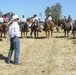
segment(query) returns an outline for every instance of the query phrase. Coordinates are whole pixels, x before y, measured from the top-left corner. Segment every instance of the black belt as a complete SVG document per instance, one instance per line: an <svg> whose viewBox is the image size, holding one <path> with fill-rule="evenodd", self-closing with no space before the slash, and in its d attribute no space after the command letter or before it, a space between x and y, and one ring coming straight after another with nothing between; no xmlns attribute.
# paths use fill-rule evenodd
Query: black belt
<svg viewBox="0 0 76 75"><path fill-rule="evenodd" d="M14 36L14 37L11 38L13 39L17 37L18 36Z"/></svg>

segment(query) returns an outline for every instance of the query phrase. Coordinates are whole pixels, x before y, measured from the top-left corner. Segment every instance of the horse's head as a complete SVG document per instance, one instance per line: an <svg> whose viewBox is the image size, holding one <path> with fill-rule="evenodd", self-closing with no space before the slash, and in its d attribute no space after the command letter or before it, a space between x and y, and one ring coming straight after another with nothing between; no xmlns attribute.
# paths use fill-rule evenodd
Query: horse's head
<svg viewBox="0 0 76 75"><path fill-rule="evenodd" d="M62 26L61 25L63 22L60 18L58 21L58 26Z"/></svg>

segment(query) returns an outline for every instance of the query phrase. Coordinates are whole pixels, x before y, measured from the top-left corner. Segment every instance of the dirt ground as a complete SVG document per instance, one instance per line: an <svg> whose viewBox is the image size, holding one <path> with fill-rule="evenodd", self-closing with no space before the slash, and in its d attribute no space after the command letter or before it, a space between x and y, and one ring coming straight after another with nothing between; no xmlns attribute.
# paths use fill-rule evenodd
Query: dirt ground
<svg viewBox="0 0 76 75"><path fill-rule="evenodd" d="M21 43L20 47L21 51L20 49L19 62L21 64L17 65L12 64L14 63L7 64L5 61L8 55L9 48L10 42L6 43L6 39L4 37L2 42L1 40L0 43L0 75L76 75L76 39L72 39L72 35L70 32L70 36L69 38L65 38L63 37L64 35L63 31L59 32L61 33L54 32L53 37L47 38L45 38L45 32L43 32L39 33L39 37L38 39L30 38L31 37L27 38L23 38L21 39L20 37L20 45ZM13 61L14 53L11 60ZM29 37L29 32L28 35Z"/></svg>

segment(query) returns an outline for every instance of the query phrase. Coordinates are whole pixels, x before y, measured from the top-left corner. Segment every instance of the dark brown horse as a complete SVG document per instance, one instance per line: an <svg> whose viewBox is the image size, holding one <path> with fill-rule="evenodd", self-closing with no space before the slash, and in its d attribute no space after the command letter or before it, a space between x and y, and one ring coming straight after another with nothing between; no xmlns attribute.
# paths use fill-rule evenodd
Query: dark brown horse
<svg viewBox="0 0 76 75"><path fill-rule="evenodd" d="M76 30L76 20L73 24L73 31L72 29L73 33L73 38L75 38Z"/></svg>
<svg viewBox="0 0 76 75"><path fill-rule="evenodd" d="M19 26L21 27L21 38L23 33L24 33L24 37L27 37L27 32L29 32L29 27L27 22L26 22L22 25L24 26ZM19 23L19 25L23 24L21 23ZM26 36L25 34L26 32Z"/></svg>
<svg viewBox="0 0 76 75"><path fill-rule="evenodd" d="M50 35L50 30L51 32L51 38L53 36L53 32L54 24L52 21L45 21L44 30L46 33L46 37L49 37Z"/></svg>
<svg viewBox="0 0 76 75"><path fill-rule="evenodd" d="M71 29L71 25L67 22L64 21L60 19L58 21L58 25L61 26L62 29L64 29L64 36L66 37L67 36L68 38L69 34L69 33Z"/></svg>
<svg viewBox="0 0 76 75"><path fill-rule="evenodd" d="M32 38L32 34L34 31L34 38L38 38L38 33L41 32L39 24L40 23L36 20L34 23L34 26L31 26L31 33L30 34Z"/></svg>

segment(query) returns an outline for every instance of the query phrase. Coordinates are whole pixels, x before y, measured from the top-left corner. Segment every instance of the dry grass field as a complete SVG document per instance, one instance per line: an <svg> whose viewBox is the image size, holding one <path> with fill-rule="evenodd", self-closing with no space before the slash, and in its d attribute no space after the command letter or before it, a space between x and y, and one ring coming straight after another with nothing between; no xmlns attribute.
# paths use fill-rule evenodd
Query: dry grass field
<svg viewBox="0 0 76 75"><path fill-rule="evenodd" d="M58 33L54 32L53 37L47 38L45 38L45 32L43 32L39 33L39 37L38 39L30 38L23 38L21 39L20 37L20 47L21 51L20 49L19 63L21 64L17 65L12 64L14 63L7 64L5 61L8 55L9 45L11 43L7 42L9 43L4 42L7 40L4 38L3 37L3 41L0 41L0 75L76 75L76 46L75 42L76 44L76 39L72 39L72 35L70 32L70 37L68 38L61 37L65 35L64 34L62 30L61 33ZM14 55L13 53L12 60L13 60ZM29 37L29 32L28 35Z"/></svg>

